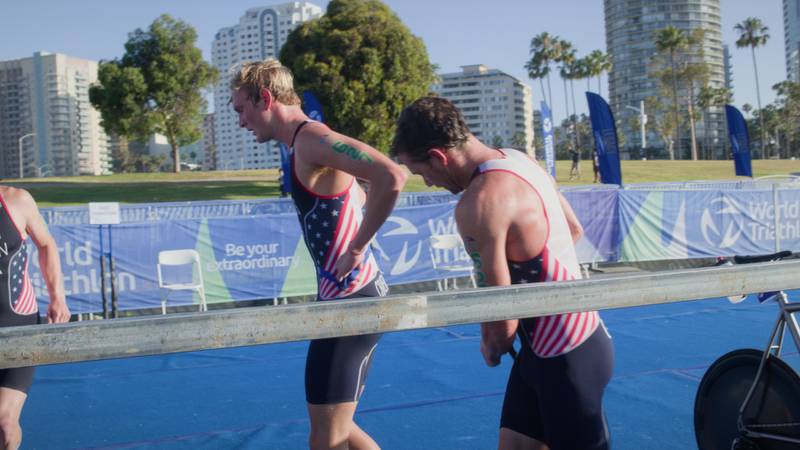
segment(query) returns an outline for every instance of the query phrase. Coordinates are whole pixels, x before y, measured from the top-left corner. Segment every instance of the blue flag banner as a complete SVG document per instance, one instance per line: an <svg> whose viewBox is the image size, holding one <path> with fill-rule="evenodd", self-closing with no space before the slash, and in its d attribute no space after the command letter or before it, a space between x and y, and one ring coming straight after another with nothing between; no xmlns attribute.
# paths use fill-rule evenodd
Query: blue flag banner
<svg viewBox="0 0 800 450"><path fill-rule="evenodd" d="M601 96L591 92L586 92L587 99L590 112L591 121L595 145L599 161L599 166L602 183L622 185L622 181L616 127L613 114L608 104Z"/></svg>
<svg viewBox="0 0 800 450"><path fill-rule="evenodd" d="M556 174L555 169L555 154L553 130L551 111L546 102L542 101L541 104L541 114L543 137L545 155L546 171L555 178Z"/></svg>
<svg viewBox="0 0 800 450"><path fill-rule="evenodd" d="M280 188L282 196L288 195L291 191L291 163L292 151L288 146L283 143L279 143L279 149L281 161L281 171Z"/></svg>
<svg viewBox="0 0 800 450"><path fill-rule="evenodd" d="M735 168L735 175L742 176L753 177L752 173L751 156L749 142L749 135L746 123L744 117L738 109L730 105L726 105L725 108L727 120L729 138L731 143L732 152Z"/></svg>
<svg viewBox="0 0 800 450"><path fill-rule="evenodd" d="M315 95L309 91L303 91L303 110L307 116L313 120L321 122L324 122L321 105Z"/></svg>

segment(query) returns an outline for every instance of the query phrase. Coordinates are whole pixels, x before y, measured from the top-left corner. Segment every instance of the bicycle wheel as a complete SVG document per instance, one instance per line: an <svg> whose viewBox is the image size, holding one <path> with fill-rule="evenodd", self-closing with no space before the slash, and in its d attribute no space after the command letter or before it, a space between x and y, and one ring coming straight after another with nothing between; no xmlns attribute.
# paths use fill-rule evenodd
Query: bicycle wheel
<svg viewBox="0 0 800 450"><path fill-rule="evenodd" d="M727 450L732 448L733 441L742 435L737 426L739 410L753 382L763 354L762 350L742 349L726 354L713 363L705 374L699 386L695 401L694 421L697 443L700 450ZM770 356L758 384L743 416L743 423L757 431L800 439L800 378L791 367L777 357ZM797 449L799 445L773 440L760 439L752 441L757 449L780 450Z"/></svg>

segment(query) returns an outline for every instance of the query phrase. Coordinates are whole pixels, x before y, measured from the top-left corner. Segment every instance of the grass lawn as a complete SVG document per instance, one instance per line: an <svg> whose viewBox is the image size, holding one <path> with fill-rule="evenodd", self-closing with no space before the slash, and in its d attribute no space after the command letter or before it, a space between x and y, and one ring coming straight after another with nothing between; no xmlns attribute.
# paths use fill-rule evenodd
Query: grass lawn
<svg viewBox="0 0 800 450"><path fill-rule="evenodd" d="M187 172L180 173L126 174L92 177L75 177L14 180L2 180L3 183L28 189L42 207L84 204L91 201L118 201L124 203L139 203L229 199L254 199L279 195L278 170L250 170L245 171ZM623 182L628 183L734 179L733 163L729 161L674 161L652 160L648 161L622 161ZM800 160L753 160L754 176L785 174L800 172ZM570 161L557 161L557 179L562 186L573 186L591 184L593 180L591 161L585 160L580 163L581 179L568 181ZM421 191L430 190L420 177L411 177L406 187L406 191Z"/></svg>

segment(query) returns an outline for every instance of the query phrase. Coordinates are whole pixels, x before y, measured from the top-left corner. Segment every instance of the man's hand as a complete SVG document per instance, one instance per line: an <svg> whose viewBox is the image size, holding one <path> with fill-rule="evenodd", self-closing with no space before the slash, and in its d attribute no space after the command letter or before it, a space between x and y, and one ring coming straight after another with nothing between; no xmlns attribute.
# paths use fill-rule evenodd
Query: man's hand
<svg viewBox="0 0 800 450"><path fill-rule="evenodd" d="M487 344L485 340L481 339L480 351L484 358L485 363L490 367L494 367L500 364L501 360L502 353L493 352Z"/></svg>
<svg viewBox="0 0 800 450"><path fill-rule="evenodd" d="M60 323L64 323L69 321L71 315L68 307L65 301L51 301L48 307L47 316L47 324Z"/></svg>
<svg viewBox="0 0 800 450"><path fill-rule="evenodd" d="M362 265L364 257L364 251L359 251L349 248L339 259L338 259L334 269L334 273L337 279L340 283L354 270Z"/></svg>

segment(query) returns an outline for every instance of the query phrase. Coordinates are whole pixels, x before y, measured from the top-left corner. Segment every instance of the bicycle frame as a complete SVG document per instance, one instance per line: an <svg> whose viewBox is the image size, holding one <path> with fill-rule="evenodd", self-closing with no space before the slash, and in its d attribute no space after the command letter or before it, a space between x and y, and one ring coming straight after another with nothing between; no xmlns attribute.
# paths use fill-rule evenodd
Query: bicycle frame
<svg viewBox="0 0 800 450"><path fill-rule="evenodd" d="M780 310L762 358L754 380L739 410L738 421L738 428L749 438L769 439L791 443L800 444L800 439L775 434L756 431L743 423L743 415L761 377L769 355L780 357L786 328L788 328L795 344L796 348L800 349L800 326L793 313L800 312L800 303L789 303L788 298L785 292L779 291L776 297Z"/></svg>

